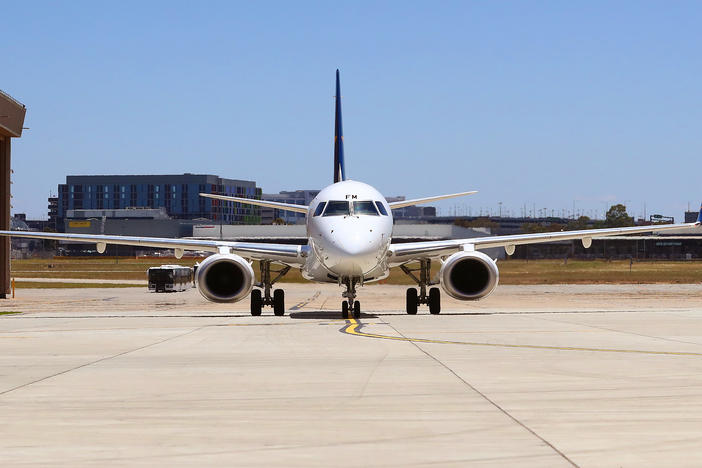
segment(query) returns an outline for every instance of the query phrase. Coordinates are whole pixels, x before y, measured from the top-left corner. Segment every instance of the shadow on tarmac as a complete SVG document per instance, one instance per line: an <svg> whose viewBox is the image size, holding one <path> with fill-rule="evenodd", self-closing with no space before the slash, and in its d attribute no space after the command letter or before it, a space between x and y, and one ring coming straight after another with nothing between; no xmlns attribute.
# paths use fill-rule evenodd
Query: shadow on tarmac
<svg viewBox="0 0 702 468"><path fill-rule="evenodd" d="M289 317L293 319L321 319L325 320L332 319L341 319L342 317L340 311L299 311L294 312L290 312ZM378 318L378 316L374 314L368 314L362 313L360 318Z"/></svg>
<svg viewBox="0 0 702 468"><path fill-rule="evenodd" d="M623 313L640 313L640 311L632 310L575 310L571 311L565 310L555 310L551 311L495 311L463 312L449 311L439 315L448 316L481 316L504 315L554 315L561 314L566 315ZM326 311L290 311L288 315L293 319L341 319L341 311L328 310ZM360 318L379 318L385 316L403 316L408 315L404 312L386 311L382 312L362 313ZM424 315L428 316L431 314L419 312L417 315Z"/></svg>

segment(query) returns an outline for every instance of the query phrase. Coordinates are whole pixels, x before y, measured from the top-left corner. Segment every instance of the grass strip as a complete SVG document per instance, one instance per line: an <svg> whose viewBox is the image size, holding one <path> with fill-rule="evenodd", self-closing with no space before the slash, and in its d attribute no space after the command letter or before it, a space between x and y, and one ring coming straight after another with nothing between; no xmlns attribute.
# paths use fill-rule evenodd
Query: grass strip
<svg viewBox="0 0 702 468"><path fill-rule="evenodd" d="M145 284L133 284L111 283L86 283L64 282L42 282L18 281L14 283L17 289L64 289L69 288L82 289L105 288L142 288L146 289L147 285Z"/></svg>

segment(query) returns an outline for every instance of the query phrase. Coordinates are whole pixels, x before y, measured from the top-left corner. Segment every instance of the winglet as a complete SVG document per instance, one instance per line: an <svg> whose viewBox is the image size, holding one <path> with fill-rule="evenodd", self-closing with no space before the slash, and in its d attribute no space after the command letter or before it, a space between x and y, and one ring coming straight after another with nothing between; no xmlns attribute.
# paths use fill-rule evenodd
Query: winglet
<svg viewBox="0 0 702 468"><path fill-rule="evenodd" d="M701 204L700 210L696 223L698 225L702 224L702 206Z"/></svg>

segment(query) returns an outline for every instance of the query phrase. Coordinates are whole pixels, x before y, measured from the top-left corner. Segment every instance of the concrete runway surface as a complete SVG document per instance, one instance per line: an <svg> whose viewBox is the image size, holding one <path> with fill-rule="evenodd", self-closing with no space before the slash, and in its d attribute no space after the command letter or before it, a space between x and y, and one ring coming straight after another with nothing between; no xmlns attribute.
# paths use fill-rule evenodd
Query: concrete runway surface
<svg viewBox="0 0 702 468"><path fill-rule="evenodd" d="M285 284L287 316L250 317L247 304L208 304L195 290L168 294L149 293L144 289L70 289L18 290L17 299L0 302L0 312L23 312L0 316L0 466L290 466L301 467L354 466L487 466L580 467L702 466L702 285L595 286L500 286L489 299L473 303L454 302L443 295L443 315L431 317L424 307L416 317L403 313L405 287L369 285L359 290L364 316L359 320L340 320L340 287L311 284Z"/></svg>

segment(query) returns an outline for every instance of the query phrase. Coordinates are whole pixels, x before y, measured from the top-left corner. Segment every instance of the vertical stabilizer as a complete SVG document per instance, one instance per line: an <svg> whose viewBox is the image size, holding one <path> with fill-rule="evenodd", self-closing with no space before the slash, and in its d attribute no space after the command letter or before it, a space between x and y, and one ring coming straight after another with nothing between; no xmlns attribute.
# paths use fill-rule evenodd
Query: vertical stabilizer
<svg viewBox="0 0 702 468"><path fill-rule="evenodd" d="M335 108L335 125L334 148L334 183L346 180L344 160L343 137L342 123L341 106L341 95L340 86L339 71L337 68L336 73L336 85Z"/></svg>

